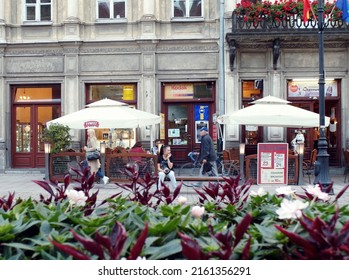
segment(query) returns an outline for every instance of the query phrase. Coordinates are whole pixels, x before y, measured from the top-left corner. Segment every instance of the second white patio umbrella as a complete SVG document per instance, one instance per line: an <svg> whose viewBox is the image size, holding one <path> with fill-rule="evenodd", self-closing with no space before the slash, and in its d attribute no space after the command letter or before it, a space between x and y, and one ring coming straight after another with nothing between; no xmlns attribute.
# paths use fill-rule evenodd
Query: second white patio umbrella
<svg viewBox="0 0 349 280"><path fill-rule="evenodd" d="M268 96L252 102L253 105L241 109L230 114L222 115L217 118L218 123L225 124L234 124L258 126L279 127L295 127L299 128L304 127L319 127L319 114L300 108L290 105L291 102L279 98ZM330 118L325 116L325 126L329 125Z"/></svg>

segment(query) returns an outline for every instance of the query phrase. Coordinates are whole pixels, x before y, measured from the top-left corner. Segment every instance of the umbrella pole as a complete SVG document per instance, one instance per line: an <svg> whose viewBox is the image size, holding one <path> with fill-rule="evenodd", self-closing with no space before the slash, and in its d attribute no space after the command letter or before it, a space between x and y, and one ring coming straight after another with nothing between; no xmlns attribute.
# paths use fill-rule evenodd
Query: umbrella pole
<svg viewBox="0 0 349 280"><path fill-rule="evenodd" d="M150 149L149 147L150 152L152 152L153 142L153 125L150 125Z"/></svg>

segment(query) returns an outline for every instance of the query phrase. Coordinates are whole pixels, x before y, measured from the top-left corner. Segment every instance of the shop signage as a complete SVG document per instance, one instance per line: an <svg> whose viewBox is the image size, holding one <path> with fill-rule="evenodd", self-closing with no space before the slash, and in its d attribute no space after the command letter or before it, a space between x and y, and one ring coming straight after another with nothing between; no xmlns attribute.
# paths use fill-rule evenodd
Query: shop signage
<svg viewBox="0 0 349 280"><path fill-rule="evenodd" d="M308 98L315 97L315 98L319 97L319 88L318 81L306 80L304 81L288 81L288 97L292 98L299 97L310 97ZM336 97L338 96L337 85L337 81L333 80L334 81L326 81L325 88L325 96L328 97Z"/></svg>
<svg viewBox="0 0 349 280"><path fill-rule="evenodd" d="M192 83L178 83L174 84L171 84L165 85L165 99L193 99L194 92L194 88Z"/></svg>
<svg viewBox="0 0 349 280"><path fill-rule="evenodd" d="M123 100L134 100L134 86L123 86Z"/></svg>
<svg viewBox="0 0 349 280"><path fill-rule="evenodd" d="M88 129L89 128L99 128L99 122L97 121L92 120L84 122L84 128Z"/></svg>
<svg viewBox="0 0 349 280"><path fill-rule="evenodd" d="M288 143L258 143L257 156L257 184L288 184Z"/></svg>
<svg viewBox="0 0 349 280"><path fill-rule="evenodd" d="M160 125L160 139L165 139L165 115L164 113L160 113L161 120Z"/></svg>
<svg viewBox="0 0 349 280"><path fill-rule="evenodd" d="M205 128L209 129L209 120L210 116L209 105L207 104L203 104L199 105L194 105L194 111L195 127L196 143L200 143L201 142L200 129L203 127L207 127Z"/></svg>

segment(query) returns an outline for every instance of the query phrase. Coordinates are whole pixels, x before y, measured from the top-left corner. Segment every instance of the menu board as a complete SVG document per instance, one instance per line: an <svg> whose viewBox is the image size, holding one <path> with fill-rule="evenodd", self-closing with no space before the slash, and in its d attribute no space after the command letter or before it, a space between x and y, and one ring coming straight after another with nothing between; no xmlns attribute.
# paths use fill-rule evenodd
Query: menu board
<svg viewBox="0 0 349 280"><path fill-rule="evenodd" d="M257 156L257 184L288 184L288 143L258 143Z"/></svg>

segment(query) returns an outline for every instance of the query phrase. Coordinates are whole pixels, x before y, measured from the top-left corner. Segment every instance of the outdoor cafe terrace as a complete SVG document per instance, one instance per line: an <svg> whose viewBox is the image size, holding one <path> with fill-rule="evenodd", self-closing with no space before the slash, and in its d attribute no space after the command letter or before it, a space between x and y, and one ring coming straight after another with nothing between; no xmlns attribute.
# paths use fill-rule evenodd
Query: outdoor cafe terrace
<svg viewBox="0 0 349 280"><path fill-rule="evenodd" d="M111 182L128 182L130 178L125 171L125 166L135 164L134 158L141 158L136 161L139 168L139 175L142 179L147 172L152 176L157 176L157 155L142 153L130 153L126 151L120 152L119 148L113 150L107 149L105 154L101 154L101 160L106 176L108 176ZM50 180L56 180L60 182L64 180L65 175L70 174L72 179L78 179L77 175L74 169L83 170L81 162L85 160L86 152L61 152L54 154L49 154L49 176ZM199 176L199 174L193 174L188 170L178 176L179 170L181 166L175 166L176 177L177 181L222 181L223 177L227 177L231 176L235 177L239 174L240 166L239 158L223 159L221 160L223 171L218 177ZM243 160L244 179L250 179L255 184L257 180L257 155L248 155ZM297 184L299 175L299 156L290 153L288 156L288 184Z"/></svg>

